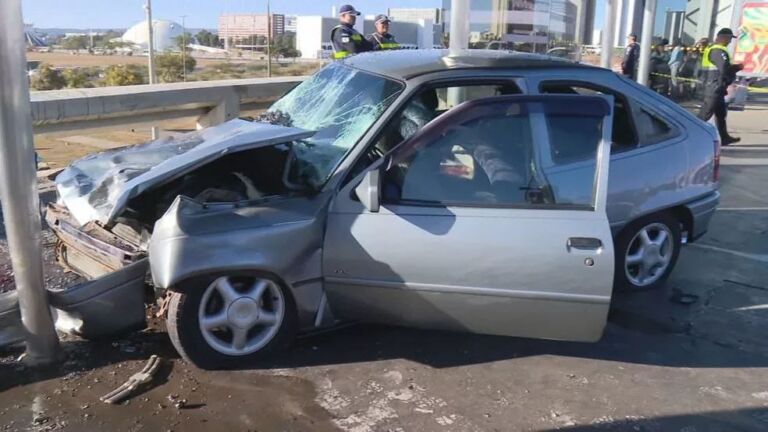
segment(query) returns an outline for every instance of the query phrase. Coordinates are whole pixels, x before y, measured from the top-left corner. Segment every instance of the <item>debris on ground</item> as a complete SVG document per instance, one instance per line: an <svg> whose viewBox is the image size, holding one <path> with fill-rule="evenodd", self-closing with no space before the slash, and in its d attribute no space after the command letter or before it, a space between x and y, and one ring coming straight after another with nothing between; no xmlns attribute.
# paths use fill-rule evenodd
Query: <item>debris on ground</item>
<svg viewBox="0 0 768 432"><path fill-rule="evenodd" d="M161 361L157 355L152 355L143 369L139 372L133 375L122 385L116 389L100 398L104 403L115 404L124 400L128 397L141 386L145 385L151 382L160 365Z"/></svg>
<svg viewBox="0 0 768 432"><path fill-rule="evenodd" d="M684 305L691 305L698 302L700 297L697 295L692 294L683 292L679 290L675 289L670 297L670 301L676 303Z"/></svg>

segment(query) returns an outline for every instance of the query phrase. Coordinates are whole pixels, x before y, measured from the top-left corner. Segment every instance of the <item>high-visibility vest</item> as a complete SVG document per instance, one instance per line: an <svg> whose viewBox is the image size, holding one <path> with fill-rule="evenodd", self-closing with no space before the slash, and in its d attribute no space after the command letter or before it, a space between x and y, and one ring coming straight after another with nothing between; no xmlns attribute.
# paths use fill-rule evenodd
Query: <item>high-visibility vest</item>
<svg viewBox="0 0 768 432"><path fill-rule="evenodd" d="M372 34L373 38L378 45L381 50L392 50L400 48L400 44L395 41L394 38L388 39L390 38L384 38L379 34L375 33Z"/></svg>
<svg viewBox="0 0 768 432"><path fill-rule="evenodd" d="M707 71L714 70L716 71L717 69L716 65L711 62L709 58L710 54L712 50L721 50L725 52L728 57L730 62L730 56L727 46L722 45L718 44L714 44L707 47L704 51L702 58L702 69Z"/></svg>

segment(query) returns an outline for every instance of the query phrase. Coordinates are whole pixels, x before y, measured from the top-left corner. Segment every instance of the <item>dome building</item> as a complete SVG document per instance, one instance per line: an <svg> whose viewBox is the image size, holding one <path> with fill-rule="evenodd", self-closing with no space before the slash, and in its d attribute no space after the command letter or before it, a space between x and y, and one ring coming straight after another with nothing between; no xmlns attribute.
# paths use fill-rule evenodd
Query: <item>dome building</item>
<svg viewBox="0 0 768 432"><path fill-rule="evenodd" d="M171 21L163 20L153 20L154 42L154 47L156 51L164 51L169 50L178 51L179 49L174 39L178 36L182 36L183 28L180 24ZM127 30L121 38L123 42L134 44L139 49L149 49L148 36L148 30L147 21L145 20L136 24Z"/></svg>

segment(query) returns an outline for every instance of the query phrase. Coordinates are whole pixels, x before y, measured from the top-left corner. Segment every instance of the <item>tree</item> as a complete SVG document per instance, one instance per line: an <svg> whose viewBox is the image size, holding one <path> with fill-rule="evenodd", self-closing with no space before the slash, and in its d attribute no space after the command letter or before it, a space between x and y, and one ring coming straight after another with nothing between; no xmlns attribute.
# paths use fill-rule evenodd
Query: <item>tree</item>
<svg viewBox="0 0 768 432"><path fill-rule="evenodd" d="M193 38L191 34L186 32L182 35L180 35L173 38L174 44L180 51L182 50L189 51L188 45L193 42Z"/></svg>
<svg viewBox="0 0 768 432"><path fill-rule="evenodd" d="M116 66L111 66L106 69L105 76L105 84L108 86L115 86L136 85L144 83L144 75L140 69L135 65L120 65Z"/></svg>
<svg viewBox="0 0 768 432"><path fill-rule="evenodd" d="M196 61L191 55L186 55L184 59L186 63L182 63L182 56L174 53L166 53L155 56L155 61L157 68L158 78L164 82L175 82L183 80L184 68L188 74L193 71L196 65Z"/></svg>
<svg viewBox="0 0 768 432"><path fill-rule="evenodd" d="M89 46L89 37L80 35L78 36L70 36L63 39L62 44L63 48L70 50L76 50L87 49Z"/></svg>
<svg viewBox="0 0 768 432"><path fill-rule="evenodd" d="M298 50L294 48L283 48L281 51L281 55L286 58L291 58L295 61L296 58L301 57L302 53Z"/></svg>
<svg viewBox="0 0 768 432"><path fill-rule="evenodd" d="M83 71L79 69L75 68L63 70L62 75L68 88L81 88L88 87L89 81L89 76Z"/></svg>
<svg viewBox="0 0 768 432"><path fill-rule="evenodd" d="M132 43L118 40L114 41L109 41L104 44L104 48L108 50L113 50L132 46Z"/></svg>
<svg viewBox="0 0 768 432"><path fill-rule="evenodd" d="M296 44L295 43L295 34L290 32L279 35L274 38L273 43L278 49L284 49L295 48Z"/></svg>
<svg viewBox="0 0 768 432"><path fill-rule="evenodd" d="M56 90L65 87L66 82L60 71L55 69L50 64L43 64L37 69L37 73L32 79L30 84L33 89L38 90Z"/></svg>
<svg viewBox="0 0 768 432"><path fill-rule="evenodd" d="M210 32L206 30L200 30L195 36L195 38L200 45L211 47L220 47L220 41L218 35Z"/></svg>

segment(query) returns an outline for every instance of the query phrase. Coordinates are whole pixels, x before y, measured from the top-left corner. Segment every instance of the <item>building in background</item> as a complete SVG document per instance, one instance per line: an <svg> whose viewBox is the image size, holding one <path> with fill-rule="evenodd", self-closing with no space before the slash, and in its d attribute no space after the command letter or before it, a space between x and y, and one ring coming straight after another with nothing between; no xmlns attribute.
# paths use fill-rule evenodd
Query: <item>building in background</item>
<svg viewBox="0 0 768 432"><path fill-rule="evenodd" d="M313 59L321 59L328 58L332 52L332 47L330 37L331 30L338 24L338 18L334 17L310 16L298 16L297 21L296 47L302 54L302 58ZM435 24L430 20L422 20L418 22L405 22L392 20L390 31L395 34L401 47L405 49L426 49L441 45L443 37L442 25ZM375 31L374 19L366 17L365 19L359 19L355 27L360 33L369 34Z"/></svg>
<svg viewBox="0 0 768 432"><path fill-rule="evenodd" d="M268 19L266 14L228 14L219 16L218 34L220 39L224 41L232 40L236 41L245 40L254 36L267 36L268 28ZM271 14L272 23L271 32L273 37L285 33L285 16L280 14Z"/></svg>
<svg viewBox="0 0 768 432"><path fill-rule="evenodd" d="M284 25L284 32L287 33L294 33L294 35L297 31L297 16L287 15L286 15L284 19L285 24Z"/></svg>
<svg viewBox="0 0 768 432"><path fill-rule="evenodd" d="M663 37L672 42L682 39L683 26L685 11L677 11L667 10L665 14Z"/></svg>
<svg viewBox="0 0 768 432"><path fill-rule="evenodd" d="M592 38L590 44L593 45L600 45L602 42L602 30L600 29L594 29L593 31Z"/></svg>
<svg viewBox="0 0 768 432"><path fill-rule="evenodd" d="M154 48L156 51L179 50L175 38L182 35L183 31L183 27L178 23L166 20L157 20L153 19L153 34ZM149 49L148 25L146 20L136 24L127 30L120 39L124 42L131 44L133 48L143 50Z"/></svg>
<svg viewBox="0 0 768 432"><path fill-rule="evenodd" d="M544 52L553 47L589 43L592 38L594 27L595 0L488 0L471 2L469 19L470 25L470 40L477 41L512 43L517 50L540 52ZM443 22L450 22L450 14L451 0L443 0Z"/></svg>
<svg viewBox="0 0 768 432"><path fill-rule="evenodd" d="M24 23L24 35L26 43L27 48L41 48L46 46L46 44L41 36L37 34L37 33L32 24L28 24Z"/></svg>
<svg viewBox="0 0 768 432"><path fill-rule="evenodd" d="M418 23L422 20L431 20L435 24L442 25L443 22L442 17L442 12L440 8L389 8L387 14L393 21Z"/></svg>

